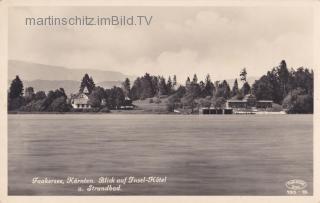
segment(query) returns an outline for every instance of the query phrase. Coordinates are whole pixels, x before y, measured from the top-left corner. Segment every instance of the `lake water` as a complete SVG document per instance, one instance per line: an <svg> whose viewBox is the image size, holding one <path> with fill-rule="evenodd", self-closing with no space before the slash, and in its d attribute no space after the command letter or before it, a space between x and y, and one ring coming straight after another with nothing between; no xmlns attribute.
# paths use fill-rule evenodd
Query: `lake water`
<svg viewBox="0 0 320 203"><path fill-rule="evenodd" d="M175 115L126 115L104 114L58 114L56 115L9 115L8 134L8 173L9 195L287 195L286 182L293 179L304 180L307 184L304 193L313 194L313 115L203 115L199 116ZM68 177L86 178L96 181L92 185L98 187L107 187L108 184L97 184L98 177L113 177L121 179L127 176L142 177L156 176L162 178L166 178L164 183L138 183L121 185L121 191L87 191L88 184L31 184L34 177L64 180ZM80 185L83 191L77 191ZM109 184L113 187L120 184Z"/></svg>

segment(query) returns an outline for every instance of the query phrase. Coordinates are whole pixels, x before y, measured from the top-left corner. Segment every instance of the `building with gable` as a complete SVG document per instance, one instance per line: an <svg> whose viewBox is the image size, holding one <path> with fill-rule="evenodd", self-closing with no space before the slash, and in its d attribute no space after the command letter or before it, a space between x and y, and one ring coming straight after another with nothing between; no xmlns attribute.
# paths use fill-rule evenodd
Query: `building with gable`
<svg viewBox="0 0 320 203"><path fill-rule="evenodd" d="M81 91L77 94L71 96L71 104L73 108L78 109L90 109L91 107L91 105L89 103L89 92L87 87L84 87L83 91Z"/></svg>

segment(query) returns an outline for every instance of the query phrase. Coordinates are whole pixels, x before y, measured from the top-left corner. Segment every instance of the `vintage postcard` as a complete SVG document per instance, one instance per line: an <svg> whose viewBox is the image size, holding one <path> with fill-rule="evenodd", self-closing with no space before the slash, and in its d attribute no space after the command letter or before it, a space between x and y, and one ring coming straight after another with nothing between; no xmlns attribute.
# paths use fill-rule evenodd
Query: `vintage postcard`
<svg viewBox="0 0 320 203"><path fill-rule="evenodd" d="M244 2L232 1L138 1L9 1L1 0L1 10L1 194L0 202L106 202L174 202L178 201L191 202L319 202L318 174L319 122L317 93L319 89L317 85L319 62L319 1Z"/></svg>

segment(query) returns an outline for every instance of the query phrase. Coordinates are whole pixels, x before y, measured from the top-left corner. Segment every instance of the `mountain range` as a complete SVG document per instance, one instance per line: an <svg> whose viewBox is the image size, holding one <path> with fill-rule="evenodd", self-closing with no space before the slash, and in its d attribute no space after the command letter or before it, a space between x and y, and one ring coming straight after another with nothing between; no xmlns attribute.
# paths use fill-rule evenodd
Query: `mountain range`
<svg viewBox="0 0 320 203"><path fill-rule="evenodd" d="M109 88L113 86L120 86L122 81L128 78L132 81L137 77L129 75L114 71L107 71L87 69L72 69L64 67L41 64L23 61L13 60L8 60L8 72L9 84L13 78L14 79L17 74L23 82L25 87L33 87L35 91L43 90L47 92L50 90L54 90L58 88L63 87L67 94L78 92L80 85L81 80L86 72L94 79L97 86L100 86L105 88Z"/></svg>

